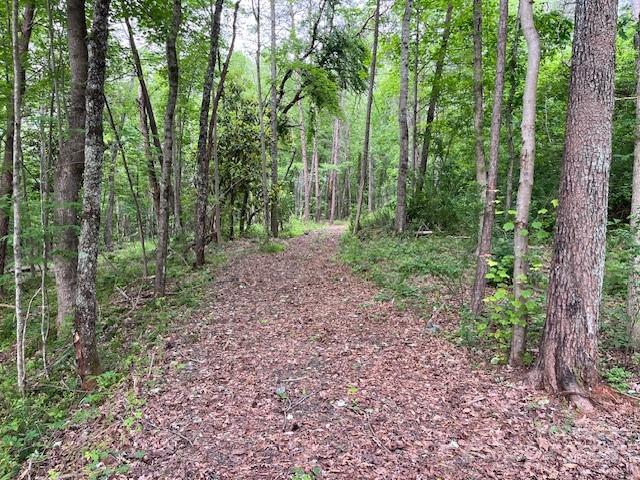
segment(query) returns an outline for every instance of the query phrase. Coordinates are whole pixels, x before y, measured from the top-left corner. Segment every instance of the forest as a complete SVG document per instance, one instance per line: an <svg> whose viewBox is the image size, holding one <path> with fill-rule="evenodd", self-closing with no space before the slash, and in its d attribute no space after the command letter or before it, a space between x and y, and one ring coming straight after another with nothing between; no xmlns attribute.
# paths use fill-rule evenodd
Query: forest
<svg viewBox="0 0 640 480"><path fill-rule="evenodd" d="M0 479L508 479L640 479L640 0L8 0L0 5L0 452Z"/></svg>

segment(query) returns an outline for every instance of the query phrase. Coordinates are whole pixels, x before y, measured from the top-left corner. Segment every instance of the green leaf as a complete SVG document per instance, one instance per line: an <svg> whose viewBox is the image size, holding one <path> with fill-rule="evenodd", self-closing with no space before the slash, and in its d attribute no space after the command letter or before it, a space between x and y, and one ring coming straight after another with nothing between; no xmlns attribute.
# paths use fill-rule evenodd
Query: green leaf
<svg viewBox="0 0 640 480"><path fill-rule="evenodd" d="M503 230L506 231L510 231L514 230L515 226L513 222L508 222L503 225Z"/></svg>

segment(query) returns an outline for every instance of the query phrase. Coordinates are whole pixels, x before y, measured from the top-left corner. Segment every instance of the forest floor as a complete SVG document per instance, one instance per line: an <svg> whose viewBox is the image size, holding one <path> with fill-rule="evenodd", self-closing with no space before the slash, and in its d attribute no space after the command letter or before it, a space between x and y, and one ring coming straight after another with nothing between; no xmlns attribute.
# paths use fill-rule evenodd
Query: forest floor
<svg viewBox="0 0 640 480"><path fill-rule="evenodd" d="M287 241L285 252L262 253L236 249L210 286L209 294L196 315L173 326L161 352L149 352L152 361L147 371L137 373L129 384L102 406L100 417L61 433L40 471L49 478L223 479L481 479L492 478L609 479L640 478L640 410L627 403L601 405L595 414L585 418L559 401L519 383L515 374L503 368L490 368L439 334L414 312L400 309L392 302L375 300L379 290L354 274L336 258L343 227L331 227Z"/></svg>

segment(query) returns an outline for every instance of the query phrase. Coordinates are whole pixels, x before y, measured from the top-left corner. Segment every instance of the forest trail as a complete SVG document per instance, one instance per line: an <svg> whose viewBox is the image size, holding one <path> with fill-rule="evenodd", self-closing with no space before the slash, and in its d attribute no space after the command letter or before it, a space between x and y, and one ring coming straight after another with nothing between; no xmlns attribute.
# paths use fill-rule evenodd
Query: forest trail
<svg viewBox="0 0 640 480"><path fill-rule="evenodd" d="M504 370L477 365L465 350L425 329L425 322L409 311L400 311L390 302L375 301L377 289L357 277L335 259L342 227L332 227L288 241L286 251L275 254L240 254L216 276L207 305L168 340L157 386L146 390L139 430L128 431L118 420L102 434L131 461L131 470L123 478L156 479L291 479L294 466L309 471L317 465L326 479L640 478L640 419L636 410L622 406L589 419L579 418L556 402L503 378ZM144 452L144 459L135 459L134 452Z"/></svg>

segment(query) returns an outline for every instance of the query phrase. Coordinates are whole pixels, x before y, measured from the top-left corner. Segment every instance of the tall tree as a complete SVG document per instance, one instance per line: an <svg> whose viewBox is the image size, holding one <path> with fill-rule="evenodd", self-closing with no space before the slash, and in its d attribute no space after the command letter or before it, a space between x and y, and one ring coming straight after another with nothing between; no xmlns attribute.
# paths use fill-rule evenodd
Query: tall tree
<svg viewBox="0 0 640 480"><path fill-rule="evenodd" d="M504 85L508 11L508 0L500 0L499 7L498 35L496 65L495 88L492 115L489 168L485 198L483 218L478 247L476 269L471 302L471 312L478 316L482 310L488 267L488 261L491 254L492 235L495 219L495 206L497 191L497 180L501 121Z"/></svg>
<svg viewBox="0 0 640 480"><path fill-rule="evenodd" d="M329 218L329 222L333 224L336 216L337 198L338 190L337 186L338 180L338 170L340 150L340 129L341 127L340 120L337 116L334 120L333 132L332 159L332 169L330 173L329 190L330 197Z"/></svg>
<svg viewBox="0 0 640 480"><path fill-rule="evenodd" d="M573 45L564 150L559 193L559 204L553 246L553 256L550 271L547 313L537 362L534 368L534 379L550 391L564 395L581 408L591 409L589 390L600 381L597 370L598 324L603 279L606 237L609 171L612 152L612 125L614 101L615 43L617 15L617 0L578 0L576 4Z"/></svg>
<svg viewBox="0 0 640 480"><path fill-rule="evenodd" d="M78 205L85 158L85 138L86 92L88 65L87 36L85 0L67 0L67 32L71 78L68 120L68 135L57 162L54 183L54 197L55 203L54 222L58 236L55 247L54 264L56 283L58 309L56 323L59 331L67 320L73 318L77 283L78 228L79 224Z"/></svg>
<svg viewBox="0 0 640 480"><path fill-rule="evenodd" d="M481 204L484 206L487 180L486 165L484 154L483 123L484 110L483 103L483 54L482 31L483 18L482 5L482 0L473 0L473 85L474 107L475 158L476 168L476 183L478 184ZM481 213L480 218L479 231L482 230L483 215Z"/></svg>
<svg viewBox="0 0 640 480"><path fill-rule="evenodd" d="M8 206L11 202L13 184L12 177L14 126L15 117L14 112L14 97L12 92L8 99L6 113L6 127L4 143L5 143L2 167L0 174L0 201L4 201ZM19 56L24 59L28 50L34 22L35 4L30 1L25 3L18 39ZM0 276L5 272L10 214L9 209L0 208ZM18 73L22 93L24 92L26 81L26 72L23 60Z"/></svg>
<svg viewBox="0 0 640 480"><path fill-rule="evenodd" d="M271 154L271 192L270 227L272 236L277 237L279 224L278 205L278 123L277 119L278 111L278 96L276 88L277 75L276 64L276 13L275 0L270 0L270 26L271 24L270 37L271 57L270 62L271 84L271 109L270 116L271 138L270 152Z"/></svg>
<svg viewBox="0 0 640 480"><path fill-rule="evenodd" d="M418 170L416 174L416 193L422 193L425 177L427 164L431 143L433 122L435 118L435 113L441 90L442 77L446 55L451 29L451 24L453 7L452 3L448 3L443 28L443 32L439 49L436 56L436 63L427 113L425 129L423 136L423 143Z"/></svg>
<svg viewBox="0 0 640 480"><path fill-rule="evenodd" d="M220 21L223 4L223 0L215 0L215 7L211 21L211 28L209 42L209 50L207 68L205 75L199 118L199 129L197 153L196 198L196 209L195 256L195 266L203 266L205 259L206 228L208 196L209 192L209 162L210 158L207 154L208 133L210 105L216 62L218 55L218 51L220 28Z"/></svg>
<svg viewBox="0 0 640 480"><path fill-rule="evenodd" d="M158 217L158 244L156 254L155 289L156 296L164 296L166 284L166 262L168 247L170 197L169 193L171 182L171 170L175 133L175 113L177 101L179 81L179 71L176 44L181 22L182 13L181 0L173 0L172 15L166 42L166 51L169 91L164 120L164 142L162 150L162 162L160 186L160 209Z"/></svg>
<svg viewBox="0 0 640 480"><path fill-rule="evenodd" d="M535 153L535 129L537 89L540 60L540 42L534 19L533 8L531 0L520 0L520 20L527 45L527 68L523 98L523 107L521 127L522 143L520 161L520 175L516 206L516 213L514 235L514 263L513 276L514 298L519 308L523 313L518 323L514 324L513 329L509 362L513 366L521 366L526 346L526 335L528 320L525 308L528 270L528 224L534 175Z"/></svg>
<svg viewBox="0 0 640 480"><path fill-rule="evenodd" d="M398 233L403 233L406 226L406 189L409 151L408 138L407 108L408 92L408 63L409 41L409 33L411 13L413 8L413 0L407 0L405 6L402 23L402 29L400 51L400 83L399 106L399 137L400 151L397 186L397 203L395 217L395 231Z"/></svg>
<svg viewBox="0 0 640 480"><path fill-rule="evenodd" d="M310 181L308 161L307 142L307 134L305 122L305 118L302 99L298 101L300 128L301 157L303 166L302 174L303 192L303 218L305 221L309 221L310 211Z"/></svg>
<svg viewBox="0 0 640 480"><path fill-rule="evenodd" d="M75 312L73 341L75 352L77 372L82 384L82 388L88 390L95 387L95 375L100 374L100 368L95 331L97 316L96 283L99 237L100 215L100 195L104 152L103 129L104 90L108 33L108 24L110 0L96 0L93 6L93 18L88 50L89 58L86 88L86 112L85 165L83 185L82 215L78 254L78 283Z"/></svg>
<svg viewBox="0 0 640 480"><path fill-rule="evenodd" d="M627 315L629 319L630 346L636 351L640 350L640 0L634 0L633 12L637 26L634 39L636 54L635 65L636 87L635 108L636 120L634 150L634 155L630 225L633 238L634 253L631 260L631 267L628 286L627 305Z"/></svg>
<svg viewBox="0 0 640 480"><path fill-rule="evenodd" d="M363 152L360 161L364 165L368 165L371 123L371 119L375 81L377 62L377 56L380 16L380 0L376 0L376 4L374 14L374 26L372 52L368 87L363 146ZM364 176L361 172L360 178L356 210L356 214L353 225L353 231L354 235L358 233L360 226L360 220L364 191ZM360 167L360 172L364 169Z"/></svg>

